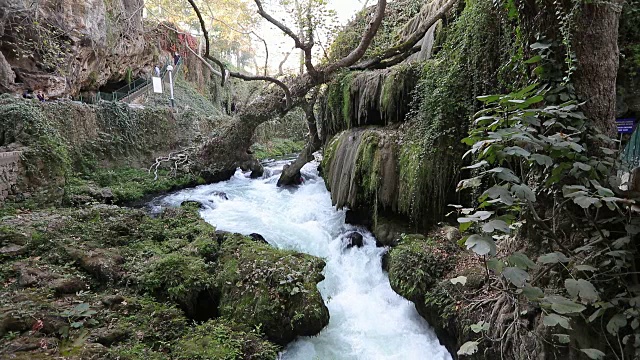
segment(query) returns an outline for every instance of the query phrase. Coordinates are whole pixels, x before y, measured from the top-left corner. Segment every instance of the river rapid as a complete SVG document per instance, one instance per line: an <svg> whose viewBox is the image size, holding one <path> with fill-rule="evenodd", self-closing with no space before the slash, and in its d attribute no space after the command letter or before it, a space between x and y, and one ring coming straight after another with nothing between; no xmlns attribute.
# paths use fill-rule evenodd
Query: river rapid
<svg viewBox="0 0 640 360"><path fill-rule="evenodd" d="M391 288L387 274L382 269L381 260L386 248L377 248L375 238L365 229L345 224L345 212L337 210L332 206L330 196L322 178L318 176L317 163L307 164L302 171L305 180L303 185L294 189L277 188L276 183L285 161L276 161L265 164L265 176L260 179L249 179L247 175L239 171L228 181L180 191L156 201L154 206L177 206L185 200L195 200L205 205L200 216L220 230L245 234L259 233L274 247L305 253L323 258L327 264L324 270L325 279L317 286L330 312L330 324L316 337L300 337L285 348L279 356L280 360L340 360L345 359L371 360L386 359L409 360L448 360L452 359L424 319L420 317L413 304L395 293ZM343 241L344 234L358 230L364 237L364 247L347 249ZM226 194L226 200L220 193Z"/></svg>

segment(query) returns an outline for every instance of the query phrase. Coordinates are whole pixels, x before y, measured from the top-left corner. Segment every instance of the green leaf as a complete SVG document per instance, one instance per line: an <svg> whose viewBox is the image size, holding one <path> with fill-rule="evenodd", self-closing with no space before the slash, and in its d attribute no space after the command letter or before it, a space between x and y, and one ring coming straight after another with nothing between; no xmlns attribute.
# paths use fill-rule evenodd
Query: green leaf
<svg viewBox="0 0 640 360"><path fill-rule="evenodd" d="M574 267L574 268L579 271L586 271L593 272L598 270L598 269L592 266L586 265L578 265Z"/></svg>
<svg viewBox="0 0 640 360"><path fill-rule="evenodd" d="M512 147L506 147L504 150L505 153L509 155L516 155L527 158L532 154L530 152L518 146L514 146Z"/></svg>
<svg viewBox="0 0 640 360"><path fill-rule="evenodd" d="M573 185L569 186L563 186L562 191L563 189L563 196L566 197L570 197L570 195L575 193L578 192L588 192L588 190L586 187L578 185Z"/></svg>
<svg viewBox="0 0 640 360"><path fill-rule="evenodd" d="M553 337L556 337L559 343L564 344L568 344L570 341L570 336L566 334L553 334Z"/></svg>
<svg viewBox="0 0 640 360"><path fill-rule="evenodd" d="M494 271L499 274L503 271L505 265L503 261L499 259L491 259L487 261L487 268Z"/></svg>
<svg viewBox="0 0 640 360"><path fill-rule="evenodd" d="M508 206L513 205L514 199L508 189L502 186L495 185L484 192L483 195L489 196L492 199L499 199L499 201Z"/></svg>
<svg viewBox="0 0 640 360"><path fill-rule="evenodd" d="M525 284L530 278L530 275L525 271L521 269L514 267L506 267L502 273L502 275L514 285L519 288L522 288Z"/></svg>
<svg viewBox="0 0 640 360"><path fill-rule="evenodd" d="M598 204L602 205L601 204L600 200L596 198L587 196L576 196L573 200L574 203L578 205L584 209L586 209L593 205L594 205L599 208Z"/></svg>
<svg viewBox="0 0 640 360"><path fill-rule="evenodd" d="M450 282L455 285L457 284L466 285L467 279L467 277L465 276L458 276L458 277L450 279Z"/></svg>
<svg viewBox="0 0 640 360"><path fill-rule="evenodd" d="M524 254L519 252L517 252L509 256L507 261L512 265L518 268L526 270L532 268L536 267L536 264L531 260Z"/></svg>
<svg viewBox="0 0 640 360"><path fill-rule="evenodd" d="M482 183L482 176L478 176L470 179L465 179L460 181L457 186L457 190L460 191L468 188L472 188L479 187Z"/></svg>
<svg viewBox="0 0 640 360"><path fill-rule="evenodd" d="M585 349L580 349L580 351L586 354L590 359L595 360L599 360L604 359L605 355L606 354L601 351L596 349L589 348Z"/></svg>
<svg viewBox="0 0 640 360"><path fill-rule="evenodd" d="M464 167L462 168L465 169L476 169L485 166L489 164L487 161L483 160L470 166Z"/></svg>
<svg viewBox="0 0 640 360"><path fill-rule="evenodd" d="M551 308L556 312L560 314L570 314L579 313L585 310L586 307L571 300L560 296L548 296L543 299L551 304Z"/></svg>
<svg viewBox="0 0 640 360"><path fill-rule="evenodd" d="M501 99L502 97L502 95L486 95L484 96L478 96L477 99L482 102L487 103L491 103Z"/></svg>
<svg viewBox="0 0 640 360"><path fill-rule="evenodd" d="M507 168L500 167L496 167L496 168L486 171L486 173L493 173L498 178L505 181L519 183L520 181L519 177L517 177L513 171Z"/></svg>
<svg viewBox="0 0 640 360"><path fill-rule="evenodd" d="M497 230L498 230L504 233L509 233L510 231L509 225L504 221L502 220L491 220L483 225L482 230L487 233L492 233Z"/></svg>
<svg viewBox="0 0 640 360"><path fill-rule="evenodd" d="M550 313L552 314L548 314L544 315L543 320L543 324L546 326L553 327L559 325L564 328L568 330L572 329L568 318L554 313Z"/></svg>
<svg viewBox="0 0 640 360"><path fill-rule="evenodd" d="M530 158L535 161L540 165L544 165L545 167L549 167L553 165L553 159L550 157L545 155L537 154L532 154Z"/></svg>
<svg viewBox="0 0 640 360"><path fill-rule="evenodd" d="M536 200L536 196L532 190L526 185L522 184L523 185L519 185L515 184L517 185L513 185L511 189L515 196L524 201L528 201L535 202Z"/></svg>
<svg viewBox="0 0 640 360"><path fill-rule="evenodd" d="M627 325L627 321L625 315L620 313L618 313L613 316L607 324L606 327L607 331L614 336L618 334L619 330Z"/></svg>
<svg viewBox="0 0 640 360"><path fill-rule="evenodd" d="M579 296L582 300L587 302L592 303L596 302L599 298L598 293L593 284L588 281L581 279L576 280L572 279L565 279L565 287L570 295L575 298Z"/></svg>
<svg viewBox="0 0 640 360"><path fill-rule="evenodd" d="M631 239L629 236L625 236L613 242L612 245L615 249L620 249L624 247L628 244L629 244Z"/></svg>
<svg viewBox="0 0 640 360"><path fill-rule="evenodd" d="M553 252L555 253L551 253L545 254L539 257L537 261L538 263L547 264L565 263L569 261L569 258L568 258L563 254L559 252Z"/></svg>
<svg viewBox="0 0 640 360"><path fill-rule="evenodd" d="M540 299L544 296L544 293L540 288L527 285L522 289L522 294L530 300L532 301L536 301Z"/></svg>
<svg viewBox="0 0 640 360"><path fill-rule="evenodd" d="M457 355L471 355L477 352L479 343L475 341L469 341L465 343L464 343L457 352Z"/></svg>
<svg viewBox="0 0 640 360"><path fill-rule="evenodd" d="M550 43L536 42L529 47L534 50L542 50L547 49L551 47L551 45Z"/></svg>
<svg viewBox="0 0 640 360"><path fill-rule="evenodd" d="M470 325L470 329L475 333L480 333L484 331L488 331L490 328L490 324L484 321L480 321L480 322Z"/></svg>
<svg viewBox="0 0 640 360"><path fill-rule="evenodd" d="M543 59L541 55L537 55L525 61L525 64L532 64L540 62Z"/></svg>
<svg viewBox="0 0 640 360"><path fill-rule="evenodd" d="M589 171L593 168L590 165L579 162L575 162L574 164L574 168L577 168L584 171Z"/></svg>
<svg viewBox="0 0 640 360"><path fill-rule="evenodd" d="M469 237L466 241L465 244L467 248L473 251L477 254L482 256L487 255L495 256L497 248L495 243L491 236L483 236L475 234Z"/></svg>
<svg viewBox="0 0 640 360"><path fill-rule="evenodd" d="M80 328L84 325L83 324L82 322L72 322L70 325L71 327L75 329Z"/></svg>

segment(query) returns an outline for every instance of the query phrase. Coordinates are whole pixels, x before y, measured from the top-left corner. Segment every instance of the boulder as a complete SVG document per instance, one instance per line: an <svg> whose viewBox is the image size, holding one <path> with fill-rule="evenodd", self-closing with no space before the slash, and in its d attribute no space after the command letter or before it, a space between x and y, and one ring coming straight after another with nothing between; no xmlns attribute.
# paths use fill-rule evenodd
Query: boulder
<svg viewBox="0 0 640 360"><path fill-rule="evenodd" d="M239 234L227 235L221 247L221 253L215 273L215 284L220 292L219 315L230 320L241 322L249 328L260 326L269 340L284 346L298 336L312 336L317 334L329 323L329 313L317 288L317 284L324 279L322 272L325 265L324 260L309 255L280 250Z"/></svg>
<svg viewBox="0 0 640 360"><path fill-rule="evenodd" d="M51 281L50 287L55 291L56 295L74 294L77 292L88 289L88 286L85 281L77 277L71 277L67 278L61 278Z"/></svg>
<svg viewBox="0 0 640 360"><path fill-rule="evenodd" d="M104 297L101 301L101 302L105 307L110 308L114 306L118 305L124 302L125 298L121 295L111 295Z"/></svg>
<svg viewBox="0 0 640 360"><path fill-rule="evenodd" d="M353 231L355 232L351 232L344 236L343 241L346 245L347 250L348 249L354 247L354 246L359 248L364 246L364 242L363 235L358 232Z"/></svg>
<svg viewBox="0 0 640 360"><path fill-rule="evenodd" d="M269 244L266 240L262 235L255 233L253 233L249 235L250 238L257 242L262 243L269 245Z"/></svg>
<svg viewBox="0 0 640 360"><path fill-rule="evenodd" d="M67 248L67 254L77 262L79 266L100 281L114 282L120 279L123 273L121 265L124 263L124 258L118 254L115 250L99 249L88 250L88 251L81 249Z"/></svg>

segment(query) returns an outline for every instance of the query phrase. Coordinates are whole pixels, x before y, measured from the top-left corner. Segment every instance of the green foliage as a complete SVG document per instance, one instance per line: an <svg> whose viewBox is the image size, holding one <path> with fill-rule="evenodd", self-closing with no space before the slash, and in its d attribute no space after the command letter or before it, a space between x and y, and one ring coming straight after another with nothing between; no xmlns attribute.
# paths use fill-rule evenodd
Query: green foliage
<svg viewBox="0 0 640 360"><path fill-rule="evenodd" d="M617 341L631 344L640 318L640 305L633 278L627 274L635 268L632 243L640 230L640 219L633 216L633 207L640 199L634 194L621 190L618 174L625 169L611 149L614 142L592 125L579 110L579 105L574 100L551 105L545 99L562 99L551 89L533 84L515 93L478 97L488 107L475 115L474 127L464 142L472 148L466 154L475 156L475 163L468 167L477 176L460 182L459 189L482 188L476 208L461 209L460 230L472 230L473 234L462 240L467 247L479 255L495 258L489 266L508 281L511 291L539 304L545 314L544 324L553 327L557 325L569 330L573 319L581 314L588 323L602 322L607 324L607 334ZM546 267L534 278L539 267L522 254L497 254L496 247L515 233L523 235L551 253L541 256L537 261ZM564 291L557 293L551 282L545 289L534 283L550 269L558 269L555 276L564 281ZM616 353L619 349L614 347L608 350Z"/></svg>
<svg viewBox="0 0 640 360"><path fill-rule="evenodd" d="M205 183L202 179L196 178L190 174L183 174L175 177L169 170L159 170L157 180L154 174L144 170L132 168L116 168L112 169L98 169L84 175L78 174L76 178L75 176L67 180L66 195L67 199L71 199L75 195L85 195L92 196L97 191L99 187L110 189L114 197L113 202L117 204L122 204L142 199L145 195L162 193L198 184ZM101 199L94 199L98 201Z"/></svg>
<svg viewBox="0 0 640 360"><path fill-rule="evenodd" d="M207 360L211 359L228 360L252 359L261 360L271 360L277 357L278 352L278 348L274 345L260 338L259 335L253 332L247 332L234 329L237 325L224 323L222 320L211 320L197 326L187 335L178 341L174 350L175 360Z"/></svg>
<svg viewBox="0 0 640 360"><path fill-rule="evenodd" d="M219 260L220 266L216 270L216 285L222 294L220 301L220 315L235 319L245 319L248 326L263 328L269 339L280 344L285 344L290 341L297 335L315 335L328 323L328 311L324 304L316 286L323 278L318 272L325 266L321 259L295 252L278 250L240 235L229 235L224 239Z"/></svg>
<svg viewBox="0 0 640 360"><path fill-rule="evenodd" d="M388 3L383 21L371 45L365 54L364 59L368 59L375 55L383 52L400 40L400 33L403 28L420 10L424 2L419 0L402 0ZM370 7L359 12L354 20L338 33L329 50L330 53L329 58L333 60L339 59L349 54L359 43L363 33L370 19L370 15L374 7Z"/></svg>
<svg viewBox="0 0 640 360"><path fill-rule="evenodd" d="M621 58L621 68L622 72L627 74L635 79L639 75L640 63L640 1L636 0L630 0L625 2L621 17L619 31Z"/></svg>
<svg viewBox="0 0 640 360"><path fill-rule="evenodd" d="M153 294L158 294L169 299L185 305L189 305L194 304L198 295L201 291L212 289L213 279L209 266L202 259L198 257L179 254L168 254L157 259L151 263L148 271L143 276L141 280L141 286L146 290Z"/></svg>
<svg viewBox="0 0 640 360"><path fill-rule="evenodd" d="M252 145L251 149L258 160L263 160L276 158L301 152L304 148L306 142L287 139L275 138L263 144L257 143Z"/></svg>
<svg viewBox="0 0 640 360"><path fill-rule="evenodd" d="M6 146L12 144L18 144L29 147L23 154L24 162L27 168L27 175L37 183L45 179L64 177L70 169L70 161L69 152L63 138L52 120L43 113L41 105L35 101L25 100L3 99L0 103L0 116L3 120L1 125L2 133L0 140L0 146Z"/></svg>
<svg viewBox="0 0 640 360"><path fill-rule="evenodd" d="M399 244L390 253L389 265L390 263L389 274L391 286L403 296L412 300L418 299L425 294L429 293L437 282L442 278L447 271L451 270L452 262L448 254L437 247L433 240L425 238L419 235L403 235Z"/></svg>
<svg viewBox="0 0 640 360"><path fill-rule="evenodd" d="M441 219L447 204L453 200L454 195L450 190L462 165L460 158L465 149L458 141L465 136L468 125L468 118L479 105L473 99L479 94L496 88L498 67L504 57L511 56L509 43L502 44L500 16L489 1L468 2L461 14L443 30L442 48L433 59L425 61L414 95L414 101L404 131L406 135L400 150L400 189L399 210L418 223L432 223Z"/></svg>

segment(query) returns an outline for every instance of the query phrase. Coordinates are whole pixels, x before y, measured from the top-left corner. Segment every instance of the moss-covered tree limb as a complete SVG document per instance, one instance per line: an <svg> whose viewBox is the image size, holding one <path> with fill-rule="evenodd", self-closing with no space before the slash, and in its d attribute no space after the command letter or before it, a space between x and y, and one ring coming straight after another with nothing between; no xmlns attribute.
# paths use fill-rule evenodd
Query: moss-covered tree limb
<svg viewBox="0 0 640 360"><path fill-rule="evenodd" d="M417 30L412 33L408 38L390 48L381 54L365 61L349 67L353 70L363 70L375 68L386 59L401 57L408 52L411 52L416 44L425 36L428 31L434 24L445 16L457 1L458 0L450 0L441 6L439 10L433 14L425 21L421 23Z"/></svg>

